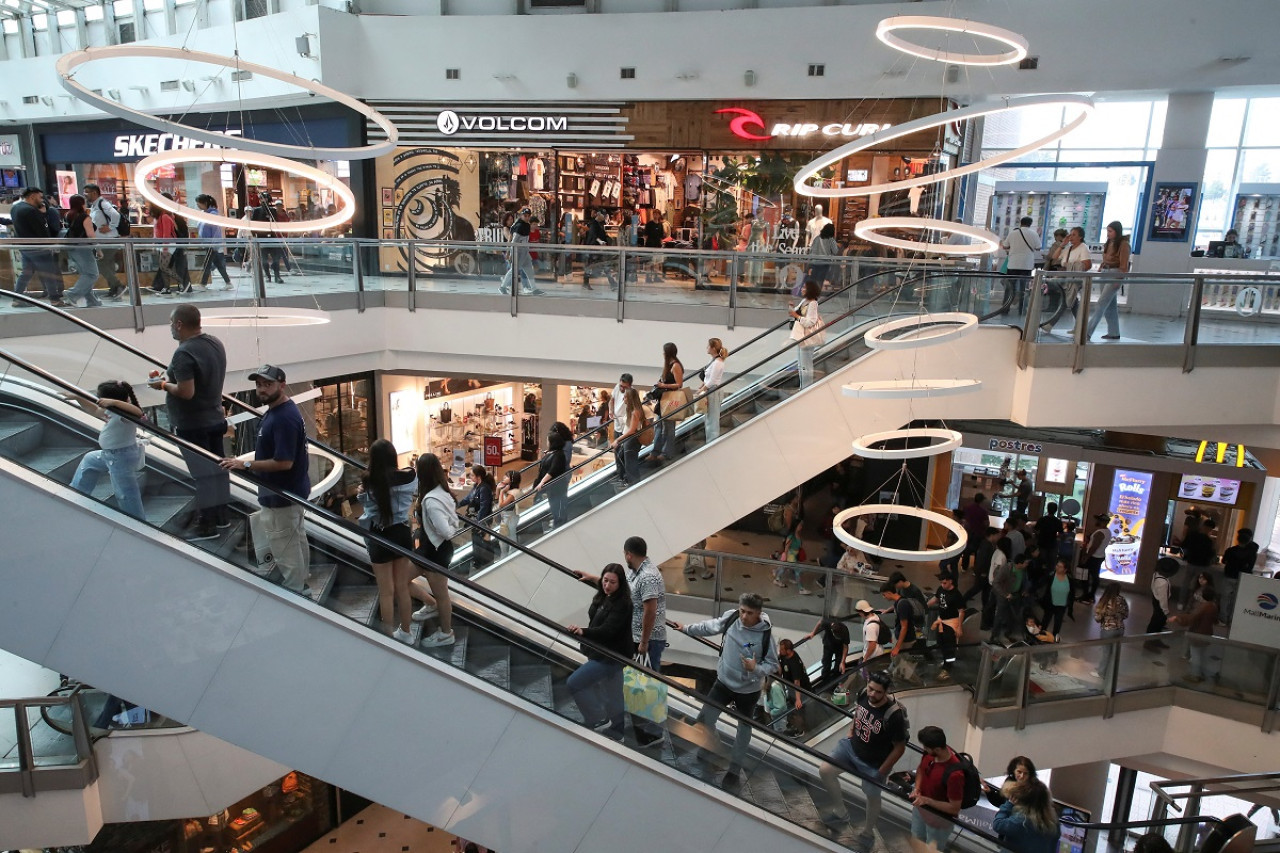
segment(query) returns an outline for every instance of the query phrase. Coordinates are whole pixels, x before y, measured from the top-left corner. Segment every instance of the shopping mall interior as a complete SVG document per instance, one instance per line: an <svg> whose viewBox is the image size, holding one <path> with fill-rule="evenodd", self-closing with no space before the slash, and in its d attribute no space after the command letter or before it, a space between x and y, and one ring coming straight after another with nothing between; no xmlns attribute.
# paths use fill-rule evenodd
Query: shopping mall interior
<svg viewBox="0 0 1280 853"><path fill-rule="evenodd" d="M980 853L1251 853L1280 845L1280 408L1280 5L1273 0L1074 0L1068 5L1016 0L0 0L0 582L0 850L202 853L728 850Z"/></svg>

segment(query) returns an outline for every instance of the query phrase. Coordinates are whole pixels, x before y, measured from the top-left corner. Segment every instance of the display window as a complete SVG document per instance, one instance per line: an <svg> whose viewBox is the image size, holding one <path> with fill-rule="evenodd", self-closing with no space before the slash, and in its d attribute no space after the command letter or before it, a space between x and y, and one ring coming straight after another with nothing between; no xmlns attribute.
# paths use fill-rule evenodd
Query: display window
<svg viewBox="0 0 1280 853"><path fill-rule="evenodd" d="M369 448L378 435L378 424L376 406L373 396L374 382L373 374L368 373L318 380L313 384L320 392L314 403L316 440L362 463L367 463ZM353 498L360 483L361 471L346 466L341 487L334 490L332 504L338 507L346 497Z"/></svg>

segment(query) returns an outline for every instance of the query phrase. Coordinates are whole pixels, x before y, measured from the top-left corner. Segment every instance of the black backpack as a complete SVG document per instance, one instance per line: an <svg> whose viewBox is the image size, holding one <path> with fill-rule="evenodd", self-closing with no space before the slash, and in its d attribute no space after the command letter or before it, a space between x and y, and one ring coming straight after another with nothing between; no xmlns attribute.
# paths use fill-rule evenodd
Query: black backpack
<svg viewBox="0 0 1280 853"><path fill-rule="evenodd" d="M892 630L883 621L880 617L877 616L872 619L877 625L877 645L883 648L893 646L893 637Z"/></svg>
<svg viewBox="0 0 1280 853"><path fill-rule="evenodd" d="M963 752L954 752L959 765L948 767L942 781L945 789L953 772L958 771L964 773L964 786L961 804L962 809L974 807L979 802L982 792L982 779L970 755Z"/></svg>
<svg viewBox="0 0 1280 853"><path fill-rule="evenodd" d="M130 224L127 211L122 208L117 208L117 212L119 216L116 232L118 236L125 237L129 236L130 230ZM99 198L96 206L106 217L106 212L104 206L106 200Z"/></svg>

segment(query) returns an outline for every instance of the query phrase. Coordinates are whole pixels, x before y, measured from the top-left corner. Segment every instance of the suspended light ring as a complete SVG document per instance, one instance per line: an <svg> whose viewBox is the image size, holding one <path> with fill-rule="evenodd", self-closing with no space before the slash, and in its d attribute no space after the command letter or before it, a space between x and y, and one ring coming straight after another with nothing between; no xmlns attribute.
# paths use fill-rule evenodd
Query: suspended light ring
<svg viewBox="0 0 1280 853"><path fill-rule="evenodd" d="M268 232L279 234L308 234L344 225L354 217L355 198L351 189L333 176L314 167L273 155L247 152L230 149L199 148L164 151L145 158L135 166L135 182L137 191L148 202L170 213L176 213L194 221L243 231ZM341 203L335 213L319 219L287 222L279 221L249 221L211 214L183 205L160 194L149 182L150 175L162 167L193 162L213 162L270 168L314 181L334 193Z"/></svg>
<svg viewBox="0 0 1280 853"><path fill-rule="evenodd" d="M265 327L296 327L328 324L331 320L329 312L320 310L289 307L272 307L249 305L243 306L201 308L201 322L204 327L214 326L228 328Z"/></svg>
<svg viewBox="0 0 1280 853"><path fill-rule="evenodd" d="M962 434L953 430L937 428L916 428L887 431L863 435L853 442L852 447L855 454L864 458L879 459L904 459L921 458L938 455L960 447L962 440ZM873 446L884 442L917 439L940 439L924 447L887 449Z"/></svg>
<svg viewBox="0 0 1280 853"><path fill-rule="evenodd" d="M361 160L374 158L393 151L398 143L399 131L388 118L362 102L324 84L235 57L182 48L139 44L134 43L90 48L62 55L55 64L60 84L70 95L107 113L158 131L200 141L213 146L233 147L256 153L313 160ZM348 108L379 127L388 137L384 141L358 147L322 147L266 142L174 122L129 107L95 92L75 80L74 69L95 61L121 58L158 58L204 63L268 78L295 86L312 95L327 98Z"/></svg>
<svg viewBox="0 0 1280 853"><path fill-rule="evenodd" d="M1012 31L981 22L933 16L898 16L880 20L876 30L876 37L886 45L907 54L929 60L958 65L981 66L997 66L1018 63L1029 54L1029 45L1024 37ZM997 54L968 54L928 48L905 40L895 33L900 30L929 30L975 36L991 40L1011 49Z"/></svg>
<svg viewBox="0 0 1280 853"><path fill-rule="evenodd" d="M981 380L973 379L913 379L865 381L852 383L843 386L842 391L845 396L873 399L903 399L919 397L936 397L957 395L977 391L982 385Z"/></svg>
<svg viewBox="0 0 1280 853"><path fill-rule="evenodd" d="M1085 96L1053 94L1004 99L1001 103L975 105L924 117L880 131L839 147L821 156L802 168L793 181L795 191L804 196L830 198L868 196L892 190L901 190L942 182L1020 158L1048 145L1075 130L1091 115L1094 107L1093 101ZM1048 105L1079 106L1080 114L1055 131L1018 148L990 156L978 162L915 178L856 187L825 188L808 184L819 172L858 152L881 147L887 142L947 124L1004 112Z"/></svg>
<svg viewBox="0 0 1280 853"><path fill-rule="evenodd" d="M909 251L924 251L932 254L958 256L989 254L1000 248L1000 242L996 235L986 229L955 222L932 218L912 217L881 217L862 220L855 225L855 235L869 242L905 249ZM922 230L932 230L969 237L977 242L961 245L953 245L901 239L882 235L879 231L891 228Z"/></svg>
<svg viewBox="0 0 1280 853"><path fill-rule="evenodd" d="M864 342L869 348L882 350L919 348L956 340L968 334L978 326L979 319L976 315L960 312L938 312L910 316L894 320L878 325L864 334ZM914 333L894 338L884 338L886 334L905 329L915 329Z"/></svg>
<svg viewBox="0 0 1280 853"><path fill-rule="evenodd" d="M904 561L935 561L947 559L963 553L967 543L967 534L962 525L951 517L923 508L892 504L872 504L852 507L839 512L833 519L833 531L840 541L869 555ZM918 551L890 548L863 540L844 529L844 524L851 519L864 515L904 515L942 526L956 537L956 542L945 547Z"/></svg>

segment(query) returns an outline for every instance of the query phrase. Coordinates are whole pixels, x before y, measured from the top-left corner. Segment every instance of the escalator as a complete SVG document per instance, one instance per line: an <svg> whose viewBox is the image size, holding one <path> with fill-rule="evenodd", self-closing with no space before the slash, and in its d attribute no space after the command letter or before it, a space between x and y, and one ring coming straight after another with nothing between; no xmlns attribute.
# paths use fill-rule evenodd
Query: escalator
<svg viewBox="0 0 1280 853"><path fill-rule="evenodd" d="M712 850L739 849L743 843L775 850L838 849L856 844L849 826L830 828L818 819L824 795L816 771L822 755L754 723L752 747L740 783L725 785L725 758L735 719L726 710L717 733L691 724L706 701L681 683L650 673L667 690L668 733L657 749L612 741L586 728L565 682L583 659L579 643L558 625L455 574L450 581L457 607L454 646L427 650L391 641L376 620L376 595L359 528L337 515L306 504L314 593L307 599L276 587L274 573L258 565L253 549L236 548L253 505L254 483L233 476L231 524L219 539L192 543L178 539L179 520L194 491L182 457L196 451L145 423L139 425L151 438L145 469L145 525L115 510L109 492L81 496L67 487L78 455L93 444L94 423L65 397L89 397L74 385L4 352L7 368L0 384L5 426L0 444L0 495L8 508L6 557L0 568L8 595L0 610L0 647L194 726L210 734L497 849L650 849L655 844ZM994 840L961 829L962 847L994 850ZM903 808L887 809L883 832L900 836ZM856 785L845 786L857 814ZM587 595L579 591L576 608L585 612ZM544 559L548 571L569 571Z"/></svg>
<svg viewBox="0 0 1280 853"><path fill-rule="evenodd" d="M540 553L564 563L600 566L618 558L622 541L635 534L645 539L654 562L659 564L850 456L852 440L861 434L896 429L916 419L1007 418L1011 416L1019 332L998 322L1014 292L1005 290L1003 303L987 302L1003 283L998 275L946 272L868 281L865 296L856 284L826 306L826 342L816 350L815 365L821 376L809 387L800 389L796 368L796 342L786 339L785 329L777 327L730 355L731 374L722 387L724 398L719 437L706 442L707 416L695 415L682 422L677 433L685 454L623 491L607 450L594 451L568 475L579 479L569 488L568 523L546 532L546 504L541 493L525 497L520 506L519 535ZM889 319L928 312L972 311L993 323L940 346L872 351L864 341L865 332ZM563 619L564 581L518 555L477 575L483 584L554 619ZM976 393L934 398L924 388L916 398L851 400L843 396L841 385L856 381L975 378L983 383ZM578 440L579 447L591 441L590 434Z"/></svg>

